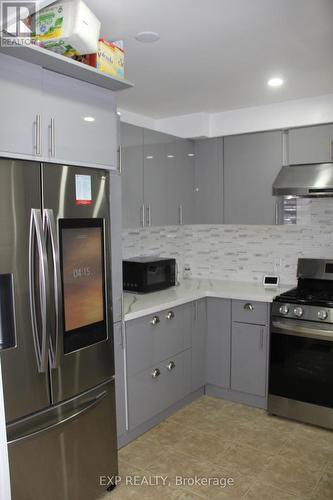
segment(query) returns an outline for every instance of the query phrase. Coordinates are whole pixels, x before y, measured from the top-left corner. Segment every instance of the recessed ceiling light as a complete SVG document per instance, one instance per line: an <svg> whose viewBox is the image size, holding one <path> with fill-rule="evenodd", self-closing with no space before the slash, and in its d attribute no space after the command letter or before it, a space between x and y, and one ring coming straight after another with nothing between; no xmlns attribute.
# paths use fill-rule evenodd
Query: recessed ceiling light
<svg viewBox="0 0 333 500"><path fill-rule="evenodd" d="M146 159L153 159L154 158L153 155L148 155L147 154Z"/></svg>
<svg viewBox="0 0 333 500"><path fill-rule="evenodd" d="M144 32L139 32L135 37L136 40L143 43L153 43L159 40L160 39L160 35L158 33L150 31L142 31Z"/></svg>
<svg viewBox="0 0 333 500"><path fill-rule="evenodd" d="M281 77L273 77L268 80L267 84L272 87L278 87L282 85L283 85L284 81Z"/></svg>
<svg viewBox="0 0 333 500"><path fill-rule="evenodd" d="M84 116L84 121L89 122L94 122L95 120L95 118L90 116L86 116L85 118Z"/></svg>
<svg viewBox="0 0 333 500"><path fill-rule="evenodd" d="M188 157L193 157L196 155L193 153L188 153Z"/></svg>
<svg viewBox="0 0 333 500"><path fill-rule="evenodd" d="M168 158L172 159L172 158L176 157L174 155L170 154L168 154L167 157Z"/></svg>
<svg viewBox="0 0 333 500"><path fill-rule="evenodd" d="M121 116L121 112L117 111L117 115L120 116Z"/></svg>

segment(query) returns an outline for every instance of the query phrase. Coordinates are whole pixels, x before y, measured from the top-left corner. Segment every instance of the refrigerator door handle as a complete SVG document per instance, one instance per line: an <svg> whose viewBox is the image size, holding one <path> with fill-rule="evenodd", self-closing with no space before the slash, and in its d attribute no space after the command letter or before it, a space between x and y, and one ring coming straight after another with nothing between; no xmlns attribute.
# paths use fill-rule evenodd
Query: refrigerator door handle
<svg viewBox="0 0 333 500"><path fill-rule="evenodd" d="M92 409L100 403L107 395L109 393L105 390L94 398L85 403L83 407L79 410L62 419L55 422L45 427L43 427L30 433L19 436L15 438L9 438L8 445L13 445L34 437L68 423L78 418L83 414Z"/></svg>
<svg viewBox="0 0 333 500"><path fill-rule="evenodd" d="M53 266L54 301L55 311L55 334L53 338L50 334L50 360L51 368L55 369L59 367L60 363L62 342L61 343L62 335L62 292L61 283L60 260L60 255L58 242L56 225L53 210L49 209L44 209L43 216L43 227L44 229L45 241L48 242L48 238L50 238Z"/></svg>
<svg viewBox="0 0 333 500"><path fill-rule="evenodd" d="M38 370L41 373L46 373L48 366L49 338L47 323L47 314L50 309L49 288L49 283L47 259L46 248L43 230L42 218L40 209L32 209L31 211L29 241L29 283L30 309L34 344ZM39 278L40 326L37 316L36 291L36 284L35 280L36 272ZM38 253L38 269L36 269L35 254L36 245Z"/></svg>

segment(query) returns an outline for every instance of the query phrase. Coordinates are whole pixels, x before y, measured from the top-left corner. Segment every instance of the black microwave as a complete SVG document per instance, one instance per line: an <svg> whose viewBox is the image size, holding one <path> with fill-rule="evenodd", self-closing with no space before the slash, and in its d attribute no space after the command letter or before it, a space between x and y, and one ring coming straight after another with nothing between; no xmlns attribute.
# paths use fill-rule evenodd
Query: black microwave
<svg viewBox="0 0 333 500"><path fill-rule="evenodd" d="M147 293L162 290L176 285L176 259L153 257L139 257L129 259L123 261L123 290L128 291L142 293Z"/></svg>

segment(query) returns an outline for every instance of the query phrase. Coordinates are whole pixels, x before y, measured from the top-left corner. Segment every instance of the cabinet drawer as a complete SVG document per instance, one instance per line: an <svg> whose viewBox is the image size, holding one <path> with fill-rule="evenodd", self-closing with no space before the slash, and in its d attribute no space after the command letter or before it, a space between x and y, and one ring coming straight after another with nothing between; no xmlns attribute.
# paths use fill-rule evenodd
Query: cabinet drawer
<svg viewBox="0 0 333 500"><path fill-rule="evenodd" d="M266 325L268 320L268 309L267 304L263 302L250 301L232 300L232 321L240 322L242 323L259 324Z"/></svg>
<svg viewBox="0 0 333 500"><path fill-rule="evenodd" d="M133 429L154 416L185 396L190 390L191 350L187 350L156 365L152 365L149 369L129 378L128 387L129 425L132 430ZM152 375L155 371L155 377Z"/></svg>
<svg viewBox="0 0 333 500"><path fill-rule="evenodd" d="M193 308L191 303L181 306L161 311L153 315L143 317L126 323L126 337L127 367L129 375L133 375L146 369L157 363L190 347L191 345L191 323Z"/></svg>

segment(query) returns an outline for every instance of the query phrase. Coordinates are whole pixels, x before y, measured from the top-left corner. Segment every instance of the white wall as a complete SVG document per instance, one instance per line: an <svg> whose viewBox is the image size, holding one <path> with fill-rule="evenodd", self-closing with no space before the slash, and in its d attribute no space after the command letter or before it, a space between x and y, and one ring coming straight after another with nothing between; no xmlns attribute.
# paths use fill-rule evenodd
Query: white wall
<svg viewBox="0 0 333 500"><path fill-rule="evenodd" d="M10 491L10 484L9 469L7 448L6 431L5 418L3 398L2 383L1 366L0 362L0 500L10 500L11 496Z"/></svg>
<svg viewBox="0 0 333 500"><path fill-rule="evenodd" d="M121 119L126 122L186 138L203 137L215 137L267 130L279 129L333 122L333 93L325 95L304 99L292 100L263 106L251 107L215 113L197 113L160 119L155 119L120 109L122 114Z"/></svg>

